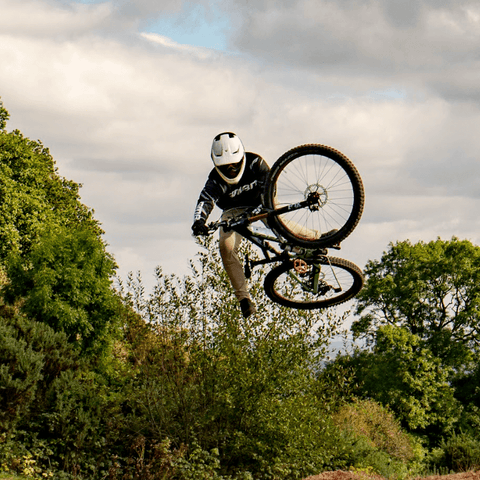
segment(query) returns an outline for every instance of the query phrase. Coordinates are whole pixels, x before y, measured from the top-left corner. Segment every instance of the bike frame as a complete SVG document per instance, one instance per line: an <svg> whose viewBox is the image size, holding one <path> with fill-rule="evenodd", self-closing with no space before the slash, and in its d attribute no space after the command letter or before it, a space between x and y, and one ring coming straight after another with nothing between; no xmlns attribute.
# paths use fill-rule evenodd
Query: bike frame
<svg viewBox="0 0 480 480"><path fill-rule="evenodd" d="M321 256L327 258L327 249L309 249L296 246L279 236L268 235L250 230L248 226L257 221L263 220L289 212L307 207L314 209L318 206L318 200L315 193L302 202L293 204L274 210L267 210L262 206L257 207L250 214L246 212L239 217L214 223L209 226L210 231L218 228L222 228L226 231L233 230L258 247L264 255L264 259L254 261L250 261L247 256L245 272L248 278L251 273L251 268L261 265L298 259L305 260ZM313 263L312 268L313 273L309 278L309 284L302 280L300 271L295 268L290 271L290 276L306 290L315 293L319 293L322 288L321 275L321 268L319 264ZM283 251L278 250L269 243L274 242L278 244ZM336 284L340 285L338 279Z"/></svg>
<svg viewBox="0 0 480 480"><path fill-rule="evenodd" d="M312 250L296 246L279 236L268 235L250 230L248 226L255 222L296 210L308 207L312 204L311 198L302 202L285 206L281 208L267 211L263 206L256 207L250 214L246 212L239 217L213 223L209 225L209 230L213 231L222 227L225 231L234 230L262 250L265 258L266 259L252 262L253 266L288 260L293 255L303 255L307 256L306 252L326 255L326 249ZM273 247L269 242L273 241L280 245L283 251L281 252ZM269 257L271 253L275 256L273 258Z"/></svg>

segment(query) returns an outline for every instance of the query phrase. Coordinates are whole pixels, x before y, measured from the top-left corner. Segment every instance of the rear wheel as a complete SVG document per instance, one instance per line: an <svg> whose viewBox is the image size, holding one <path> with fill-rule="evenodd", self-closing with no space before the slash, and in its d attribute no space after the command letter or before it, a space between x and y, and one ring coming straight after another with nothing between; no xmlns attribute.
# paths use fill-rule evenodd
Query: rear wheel
<svg viewBox="0 0 480 480"><path fill-rule="evenodd" d="M265 278L264 287L266 294L271 300L284 306L299 309L313 309L329 307L343 303L349 300L359 293L363 285L363 275L359 267L347 260L334 257L323 256L310 260L298 259L285 262L271 270Z"/></svg>
<svg viewBox="0 0 480 480"><path fill-rule="evenodd" d="M269 219L270 226L286 239L298 245L309 248L324 248L340 243L354 230L362 215L364 204L364 190L361 178L353 163L344 155L335 149L323 145L311 144L296 147L282 155L275 163L270 172L264 193L265 206L270 209L274 209L308 200L308 207L283 214Z"/></svg>

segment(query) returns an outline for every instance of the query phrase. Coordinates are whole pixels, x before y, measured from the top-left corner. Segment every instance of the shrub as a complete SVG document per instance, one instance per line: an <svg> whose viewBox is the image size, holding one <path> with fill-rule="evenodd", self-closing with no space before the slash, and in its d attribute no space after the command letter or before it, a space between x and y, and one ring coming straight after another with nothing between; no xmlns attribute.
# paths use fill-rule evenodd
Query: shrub
<svg viewBox="0 0 480 480"><path fill-rule="evenodd" d="M43 440L39 440L36 436L28 432L11 430L0 435L0 472L14 473L26 475L18 478L40 478L44 479L53 478L59 479L59 477L54 475L54 468L56 465L51 456L53 452L49 447L47 442ZM11 478L17 478L16 476Z"/></svg>
<svg viewBox="0 0 480 480"><path fill-rule="evenodd" d="M63 370L71 368L75 364L76 353L67 344L65 334L55 332L45 324L31 320L18 314L11 307L1 306L0 311L0 386L2 393L0 400L0 434L2 426L4 430L12 429L21 417L27 417L31 409L34 413L40 410L45 393L45 389L56 376Z"/></svg>
<svg viewBox="0 0 480 480"><path fill-rule="evenodd" d="M343 434L343 442L348 446L346 454L347 467L360 469L371 468L377 473L389 477L393 476L403 478L420 473L424 467L425 450L414 438L402 431L398 420L394 417L393 413L373 400L355 400L354 402L343 405L333 416L334 421Z"/></svg>
<svg viewBox="0 0 480 480"><path fill-rule="evenodd" d="M83 354L88 352L97 355L105 348L110 336L115 332L117 304L110 278L114 271L115 265L113 259L105 252L103 242L90 230L50 226L47 231L42 232L37 243L33 244L28 254L9 254L6 270L10 281L3 287L3 296L8 303L19 302L21 311L30 317L49 325L56 331L64 331L70 343L81 346Z"/></svg>
<svg viewBox="0 0 480 480"><path fill-rule="evenodd" d="M13 428L21 415L25 415L34 401L38 382L42 379L43 355L32 350L23 339L16 338L14 327L1 322L0 327L0 356L1 360L0 369L0 389L2 393L0 397L0 430L7 431Z"/></svg>
<svg viewBox="0 0 480 480"><path fill-rule="evenodd" d="M0 388L2 392L0 399L0 448L6 463L2 468L22 473L31 468L32 475L37 471L47 472L53 467L73 474L89 468L96 469L103 454L102 443L107 415L108 397L93 373L88 373L88 365L78 359L78 352L67 341L66 335L62 332L56 332L46 324L32 320L15 313L14 308L2 306L0 320Z"/></svg>
<svg viewBox="0 0 480 480"><path fill-rule="evenodd" d="M157 270L157 284L150 298L144 298L141 279L131 277L123 296L143 317L141 323L136 318L126 329L130 344L124 348L135 372L126 383L129 393L124 407L129 413L125 416L130 429L140 433L150 442L157 443L169 438L176 449L186 446L186 461L196 458L194 452L203 452L198 458L207 456L212 467L218 451L218 474L225 477L251 474L257 479L297 478L318 472L340 457L335 429L327 417L325 403L318 401L315 374L319 361L323 358L328 340L343 320L323 312L286 309L273 304L265 298L257 276L253 278L251 291L257 305L257 314L246 322L242 317L219 259L216 246L207 242L208 251L200 253L200 266L192 265L192 275L180 279Z"/></svg>
<svg viewBox="0 0 480 480"><path fill-rule="evenodd" d="M480 439L464 433L460 433L451 435L447 440L442 441L438 449L433 450L431 462L431 468L436 470L461 472L466 471L480 469Z"/></svg>
<svg viewBox="0 0 480 480"><path fill-rule="evenodd" d="M403 461L408 461L412 459L414 455L411 437L402 431L399 423L395 418L393 414L380 404L372 400L358 400L353 403L345 405L334 415L334 421L341 428L351 431L355 436L362 437L370 444L374 447L386 452L389 455Z"/></svg>

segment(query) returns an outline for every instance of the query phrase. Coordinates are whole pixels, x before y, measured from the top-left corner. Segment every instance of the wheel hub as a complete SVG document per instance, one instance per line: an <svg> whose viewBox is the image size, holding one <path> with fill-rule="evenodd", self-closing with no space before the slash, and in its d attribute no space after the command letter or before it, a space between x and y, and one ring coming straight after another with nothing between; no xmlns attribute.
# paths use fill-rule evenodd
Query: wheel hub
<svg viewBox="0 0 480 480"><path fill-rule="evenodd" d="M328 193L326 189L321 185L317 183L318 184L312 184L307 187L304 193L305 199L309 200L309 207L311 211L315 211L320 209L324 207L328 201Z"/></svg>

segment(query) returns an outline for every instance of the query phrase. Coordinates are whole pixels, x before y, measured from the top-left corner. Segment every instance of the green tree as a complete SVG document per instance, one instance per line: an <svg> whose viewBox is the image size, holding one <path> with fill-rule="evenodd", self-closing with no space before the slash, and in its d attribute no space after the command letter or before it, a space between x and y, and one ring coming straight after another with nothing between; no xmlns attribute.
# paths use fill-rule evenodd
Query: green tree
<svg viewBox="0 0 480 480"><path fill-rule="evenodd" d="M69 341L81 345L85 352L98 352L109 343L109 336L116 330L116 296L111 282L116 266L101 237L103 233L90 208L81 203L79 193L80 185L59 176L53 159L48 150L41 143L25 138L19 130L9 133L5 130L8 113L0 103L0 269L8 276L0 293L8 303L18 302L22 311L30 317L46 323L56 330L65 332Z"/></svg>
<svg viewBox="0 0 480 480"><path fill-rule="evenodd" d="M257 479L301 478L341 461L341 443L327 412L328 397L322 395L316 379L318 361L325 356L328 341L335 333L343 320L331 312L290 310L273 304L262 294L260 271L254 273L251 283L251 291L257 305L258 314L244 321L218 256L218 247L207 239L190 275L182 278L164 275L158 268L156 286L150 297L146 298L140 279L132 277L123 295L144 318L141 322L131 324L126 333L129 341L124 348L133 367L130 388L132 393L129 403L131 430L141 433L151 443L157 443L169 438L175 448L190 446L187 455L193 454L197 445L203 452L217 452L220 473L231 475L249 471Z"/></svg>
<svg viewBox="0 0 480 480"><path fill-rule="evenodd" d="M473 358L478 355L480 340L480 248L467 240L462 241L454 237L449 241L438 240L427 243L421 242L412 245L408 240L392 244L379 261L369 261L365 267L366 285L357 297L358 305L356 309L361 318L353 323L352 330L358 336L365 335L370 338L374 337L376 328L381 325L393 325L403 327L416 336L445 364L453 367L458 372L471 369Z"/></svg>
<svg viewBox="0 0 480 480"><path fill-rule="evenodd" d="M356 383L354 393L360 398L372 398L384 405L390 407L396 416L409 431L426 435L435 442L442 436L451 433L462 412L462 406L454 397L455 390L448 381L450 367L445 367L422 342L420 338L404 328L390 325L378 327L372 350L360 349L350 355L340 355L333 364L327 367L325 374L335 365L354 372Z"/></svg>
<svg viewBox="0 0 480 480"><path fill-rule="evenodd" d="M8 118L9 120L9 115L8 111L4 108L3 103L0 98L0 130L5 130L7 122Z"/></svg>
<svg viewBox="0 0 480 480"><path fill-rule="evenodd" d="M79 184L59 176L53 158L40 141L33 141L24 137L18 129L9 133L5 130L8 114L0 101L0 264L4 263L7 255L11 252L26 253L38 239L44 229L55 225L88 228L100 236L102 232L97 221L93 217L93 211L80 202Z"/></svg>
<svg viewBox="0 0 480 480"><path fill-rule="evenodd" d="M118 300L112 286L111 278L114 273L115 265L113 260L105 251L101 241L91 230L58 226L42 233L28 254L11 253L8 259L6 270L9 280L3 289L4 300L12 304L22 299L21 310L30 317L48 324L56 331L66 332L69 342L79 344L85 352L100 351L108 344L110 336L115 335Z"/></svg>
<svg viewBox="0 0 480 480"><path fill-rule="evenodd" d="M463 413L455 427L478 432L479 412L476 406L480 400L480 389L475 388L480 357L480 248L469 241L454 237L447 241L439 239L426 243L421 241L415 244L405 241L391 244L380 260L369 261L365 269L366 285L357 297L357 313L360 317L351 325L354 336L366 338L369 345L377 343L377 329L382 326L402 327L416 339L412 346L412 355L422 351L429 352L444 372L448 372L447 379L463 409ZM422 375L416 369L416 374L420 380Z"/></svg>

